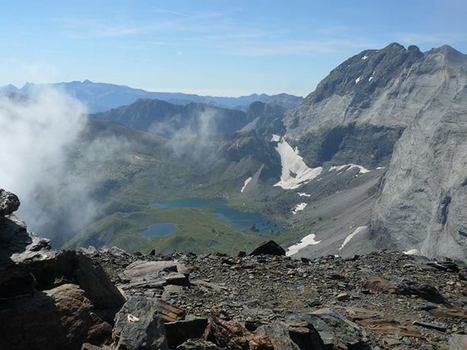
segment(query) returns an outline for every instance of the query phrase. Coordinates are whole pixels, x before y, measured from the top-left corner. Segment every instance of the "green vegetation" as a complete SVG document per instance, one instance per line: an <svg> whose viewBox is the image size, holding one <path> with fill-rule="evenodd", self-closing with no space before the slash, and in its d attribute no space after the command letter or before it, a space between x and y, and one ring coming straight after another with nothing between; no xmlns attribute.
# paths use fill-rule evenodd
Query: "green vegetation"
<svg viewBox="0 0 467 350"><path fill-rule="evenodd" d="M83 232L70 241L67 246L105 245L110 246L115 245L134 251L148 252L153 249L161 253L175 251L189 251L197 253L216 252L235 254L240 250L249 250L267 237L252 231L243 231L237 230L224 221L217 218L209 208L181 208L159 209L148 207L146 210L128 213L118 213L106 216L93 225L90 229ZM148 226L160 222L171 222L176 224L176 231L168 236L151 238L147 238L141 234Z"/></svg>

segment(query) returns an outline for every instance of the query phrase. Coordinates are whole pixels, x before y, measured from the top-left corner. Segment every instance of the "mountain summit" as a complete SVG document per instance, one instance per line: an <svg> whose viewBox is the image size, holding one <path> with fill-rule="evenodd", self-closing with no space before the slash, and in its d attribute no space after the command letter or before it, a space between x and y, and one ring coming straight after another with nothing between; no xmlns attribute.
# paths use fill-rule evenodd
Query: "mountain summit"
<svg viewBox="0 0 467 350"><path fill-rule="evenodd" d="M300 106L288 113L284 120L287 129L286 136L294 140L305 150L315 151L307 154L309 162L334 162L358 163L367 166L378 164L385 166L388 159L387 170L382 179L376 204L372 212L368 239L375 241L377 246L409 250L414 249L426 255L445 255L466 259L466 248L467 216L461 213L467 204L467 192L465 184L467 177L467 89L467 56L448 46L444 46L422 53L415 45L407 48L395 43L380 50L366 50L348 59L331 72L303 102ZM383 137L373 138L376 132Z"/></svg>

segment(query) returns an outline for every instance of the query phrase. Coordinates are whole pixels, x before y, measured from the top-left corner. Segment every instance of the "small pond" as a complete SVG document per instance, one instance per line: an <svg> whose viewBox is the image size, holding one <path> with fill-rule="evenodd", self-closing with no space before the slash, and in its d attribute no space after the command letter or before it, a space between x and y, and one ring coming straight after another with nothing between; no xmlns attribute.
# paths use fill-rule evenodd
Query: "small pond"
<svg viewBox="0 0 467 350"><path fill-rule="evenodd" d="M145 230L141 233L145 236L149 238L166 236L176 231L176 225L172 223L157 223L150 226Z"/></svg>
<svg viewBox="0 0 467 350"><path fill-rule="evenodd" d="M159 202L154 205L155 208L207 208L211 209L214 215L220 219L227 222L236 229L241 230L252 230L256 232L261 232L276 233L281 231L281 227L260 213L250 212L245 212L228 206L224 200L218 199L177 199L173 200L164 200Z"/></svg>

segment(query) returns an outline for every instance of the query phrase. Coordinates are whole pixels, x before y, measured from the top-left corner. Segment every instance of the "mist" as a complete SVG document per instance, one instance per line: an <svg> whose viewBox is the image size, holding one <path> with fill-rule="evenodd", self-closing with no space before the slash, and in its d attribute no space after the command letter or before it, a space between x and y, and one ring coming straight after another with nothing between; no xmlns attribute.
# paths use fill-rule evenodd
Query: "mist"
<svg viewBox="0 0 467 350"><path fill-rule="evenodd" d="M30 230L52 239L54 245L59 246L93 220L98 204L93 195L102 178L97 168L90 168L89 164L97 164L113 157L121 147L117 141L110 138L91 140L86 143L80 142L80 137L85 131L88 120L86 106L59 90L48 88L41 88L26 97L16 96L0 96L0 187L17 194L21 201L21 206L16 215L27 223Z"/></svg>
<svg viewBox="0 0 467 350"><path fill-rule="evenodd" d="M172 150L177 157L189 157L194 160L198 161L202 159L205 160L214 157L216 146L216 140L219 136L218 123L218 119L223 117L220 112L213 108L208 107L201 111L196 111L194 116L185 117L185 120L180 120L175 116L176 123L173 120L168 123L154 123L150 126L149 131L150 132L162 135L169 138L167 145Z"/></svg>

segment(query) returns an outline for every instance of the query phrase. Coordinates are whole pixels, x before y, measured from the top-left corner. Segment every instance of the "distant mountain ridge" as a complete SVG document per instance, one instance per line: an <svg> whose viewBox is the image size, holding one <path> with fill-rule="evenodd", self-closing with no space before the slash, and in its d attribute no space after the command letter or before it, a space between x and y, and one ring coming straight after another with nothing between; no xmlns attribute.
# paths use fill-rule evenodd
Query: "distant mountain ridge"
<svg viewBox="0 0 467 350"><path fill-rule="evenodd" d="M191 103L184 105L179 105L160 100L152 99L140 99L130 105L120 107L101 113L91 115L98 119L114 122L137 130L153 132L165 137L171 137L180 130L189 127L195 132L209 126L201 123L210 123L214 134L227 135L232 134L244 126L253 119L245 112L240 110L230 109L198 103Z"/></svg>
<svg viewBox="0 0 467 350"><path fill-rule="evenodd" d="M201 103L230 108L244 109L252 103L256 101L275 104L287 109L295 107L302 101L302 97L282 93L276 95L258 94L236 97L226 97L204 96L199 95L174 92L153 92L122 85L103 83L98 83L88 80L80 81L64 82L48 84L37 84L27 83L22 88L18 88L11 84L0 87L0 93L21 93L26 94L38 86L49 86L62 89L70 95L76 98L88 107L89 113L96 113L105 111L122 106L131 104L142 98L163 100L171 103L183 105L191 103Z"/></svg>

